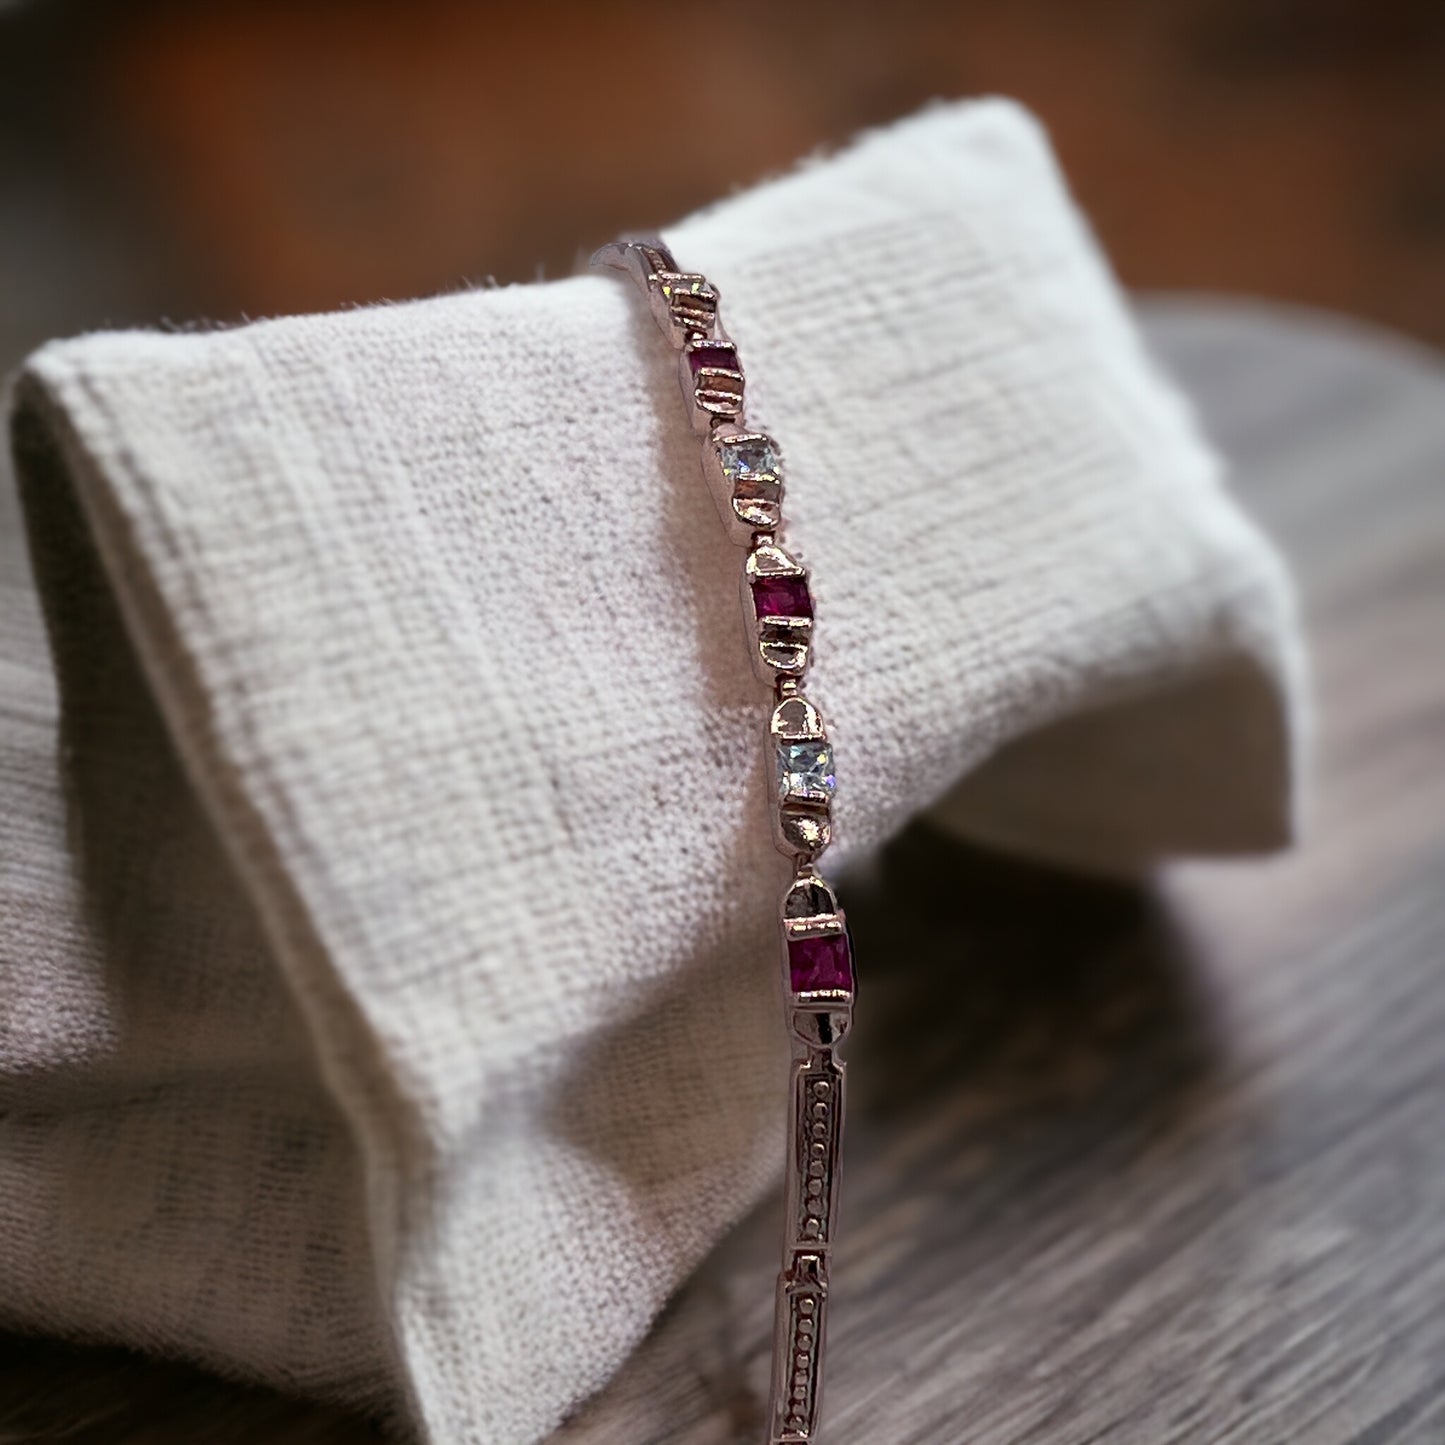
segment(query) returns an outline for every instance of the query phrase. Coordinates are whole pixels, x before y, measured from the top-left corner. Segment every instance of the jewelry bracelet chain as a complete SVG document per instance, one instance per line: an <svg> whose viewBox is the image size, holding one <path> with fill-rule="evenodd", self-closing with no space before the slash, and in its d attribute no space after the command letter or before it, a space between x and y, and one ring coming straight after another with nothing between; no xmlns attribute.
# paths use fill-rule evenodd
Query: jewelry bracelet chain
<svg viewBox="0 0 1445 1445"><path fill-rule="evenodd" d="M772 765L774 842L792 862L793 875L781 900L780 921L787 1022L793 1045L788 1140L783 1261L777 1285L773 1369L767 1437L769 1445L804 1445L818 1440L829 1280L828 1262L835 1230L846 1069L836 1053L851 1021L855 987L851 948L843 911L815 864L830 842L832 797L836 783L832 751L820 712L801 690L810 659L814 617L807 568L781 545L783 478L780 449L769 435L747 430L744 420L745 377L735 346L719 323L717 290L702 275L680 271L667 247L655 240L627 240L606 245L594 255L592 264L622 270L640 286L663 333L679 351L679 376L685 403L702 444L702 469L731 540L748 549L740 578L752 667L773 693L765 746Z"/></svg>

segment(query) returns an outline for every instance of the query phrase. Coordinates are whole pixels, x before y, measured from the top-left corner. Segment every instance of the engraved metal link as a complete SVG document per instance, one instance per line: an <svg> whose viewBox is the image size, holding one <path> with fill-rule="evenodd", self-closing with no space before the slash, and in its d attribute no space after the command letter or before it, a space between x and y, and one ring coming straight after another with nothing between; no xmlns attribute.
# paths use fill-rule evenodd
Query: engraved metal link
<svg viewBox="0 0 1445 1445"><path fill-rule="evenodd" d="M773 1386L774 1442L805 1442L815 1440L820 1401L828 1296L827 1254L834 1228L845 1080L844 1067L828 1049L810 1049L795 1066L784 1260L778 1284Z"/></svg>
<svg viewBox="0 0 1445 1445"><path fill-rule="evenodd" d="M783 1259L777 1285L773 1372L768 1425L768 1445L814 1445L818 1438L829 1283L828 1258L835 1236L846 1070L835 1051L850 1027L854 989L851 953L843 912L814 864L831 839L832 754L821 716L802 690L811 656L812 604L808 570L779 541L783 479L776 444L744 425L745 378L736 348L720 324L718 291L702 275L681 271L665 244L652 239L612 243L595 253L592 263L625 271L639 284L660 327L678 350L680 382L692 423L702 437L703 471L731 540L746 548L742 587L754 669L771 688L773 703L767 738L770 766L776 764L775 843L793 866L779 915L789 998L787 1022L793 1046Z"/></svg>

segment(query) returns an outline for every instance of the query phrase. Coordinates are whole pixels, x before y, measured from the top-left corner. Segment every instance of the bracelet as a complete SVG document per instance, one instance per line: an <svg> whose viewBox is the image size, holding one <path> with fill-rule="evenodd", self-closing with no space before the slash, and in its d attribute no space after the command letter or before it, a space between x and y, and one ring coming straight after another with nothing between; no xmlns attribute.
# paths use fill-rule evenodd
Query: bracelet
<svg viewBox="0 0 1445 1445"><path fill-rule="evenodd" d="M747 430L743 418L745 378L735 346L718 323L718 292L703 275L681 272L664 244L648 240L614 242L595 253L592 264L621 269L640 285L662 330L679 349L680 385L695 429L702 437L702 468L730 538L748 549L742 572L743 605L753 669L774 693L766 740L776 804L773 810L774 841L794 867L780 910L788 1026L793 1045L783 1265L778 1279L768 1439L771 1445L798 1445L817 1440L828 1290L828 1257L834 1237L846 1068L835 1053L850 1024L855 988L850 939L836 897L814 865L830 840L831 802L836 783L832 751L819 710L801 691L809 660L814 618L807 569L779 543L783 486L779 447L770 436Z"/></svg>

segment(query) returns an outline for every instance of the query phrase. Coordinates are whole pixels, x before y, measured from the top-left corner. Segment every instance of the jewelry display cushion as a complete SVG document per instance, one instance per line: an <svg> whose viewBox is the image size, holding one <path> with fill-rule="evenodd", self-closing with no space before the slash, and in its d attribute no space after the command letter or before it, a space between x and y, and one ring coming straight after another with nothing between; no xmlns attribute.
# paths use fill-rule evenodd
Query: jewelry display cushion
<svg viewBox="0 0 1445 1445"><path fill-rule="evenodd" d="M0 752L0 1099L0 1325L138 1346L293 1390L394 1410L434 1442L534 1442L607 1381L705 1251L780 1177L786 1040L778 1021L773 905L787 866L769 845L758 692L741 640L735 568L677 404L675 357L621 286L593 276L199 333L102 333L46 346L20 376L12 434L59 703L35 626L7 629L5 666L26 700ZM833 868L861 859L920 812L969 836L1097 870L1133 869L1164 853L1267 850L1290 836L1299 667L1291 595L1273 552L1233 505L1183 403L1150 363L1032 120L1009 103L939 106L668 229L664 239L718 285L749 368L750 419L786 442L790 543L814 569L818 654L838 767Z"/></svg>

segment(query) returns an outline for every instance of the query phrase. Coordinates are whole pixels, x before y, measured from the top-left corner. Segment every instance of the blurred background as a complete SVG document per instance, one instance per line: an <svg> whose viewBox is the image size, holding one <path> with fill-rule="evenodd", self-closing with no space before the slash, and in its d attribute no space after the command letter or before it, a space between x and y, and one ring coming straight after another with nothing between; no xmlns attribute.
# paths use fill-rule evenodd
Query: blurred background
<svg viewBox="0 0 1445 1445"><path fill-rule="evenodd" d="M100 4L71 0L0 0L0 360L7 368L47 336L102 325L236 319L557 275L614 232L663 223L858 130L942 97L1001 92L1024 100L1047 124L1071 182L1127 285L1254 294L1333 308L1445 343L1445 4L1432 0L974 0L963 3L731 3L725 7L566 3L500 6L456 0Z"/></svg>

